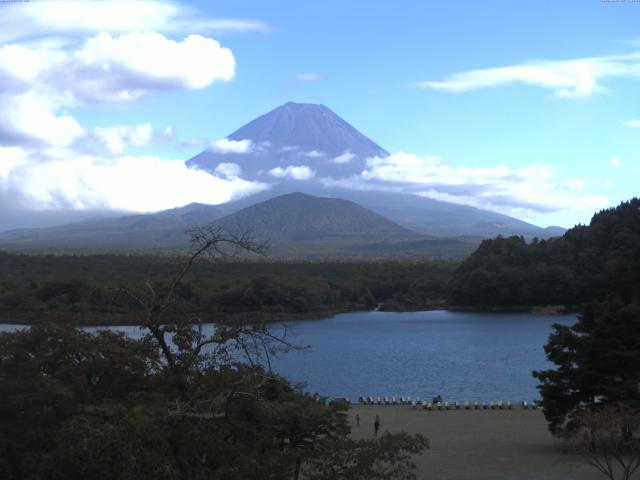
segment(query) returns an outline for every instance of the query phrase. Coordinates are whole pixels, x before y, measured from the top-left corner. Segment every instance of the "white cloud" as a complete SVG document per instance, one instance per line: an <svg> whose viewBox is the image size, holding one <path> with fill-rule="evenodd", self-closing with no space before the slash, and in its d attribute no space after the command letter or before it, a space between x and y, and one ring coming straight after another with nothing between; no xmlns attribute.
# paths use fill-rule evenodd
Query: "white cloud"
<svg viewBox="0 0 640 480"><path fill-rule="evenodd" d="M605 179L603 183L603 184L606 188L610 188L614 186L614 182L613 181L609 179Z"/></svg>
<svg viewBox="0 0 640 480"><path fill-rule="evenodd" d="M156 32L136 32L114 37L107 33L102 33L88 40L83 47L61 62L51 74L57 76L50 81L59 85L60 90L71 92L75 99L83 103L104 103L129 102L153 90L190 89L200 89L210 85L217 80L232 80L235 70L235 60L230 50L222 47L217 41L197 35L190 35L181 41L173 41Z"/></svg>
<svg viewBox="0 0 640 480"><path fill-rule="evenodd" d="M287 166L286 168L278 167L272 169L268 171L268 174L274 177L279 178L289 178L297 180L307 180L312 178L315 176L315 172L307 166Z"/></svg>
<svg viewBox="0 0 640 480"><path fill-rule="evenodd" d="M7 179L12 171L20 164L25 161L26 151L18 147L4 147L0 146L0 189L6 186L2 181Z"/></svg>
<svg viewBox="0 0 640 480"><path fill-rule="evenodd" d="M471 90L515 84L526 84L552 90L557 97L588 97L605 89L599 84L600 79L619 77L640 77L640 52L624 55L616 55L555 61L541 60L528 61L522 64L502 67L471 70L450 75L439 81L423 81L413 83L418 87L453 92L466 92Z"/></svg>
<svg viewBox="0 0 640 480"><path fill-rule="evenodd" d="M41 48L29 48L19 45L7 45L0 48L0 86L4 92L9 91L21 91L28 87L29 83L35 80L52 61L58 60L60 56L59 54L52 58L47 55L48 50Z"/></svg>
<svg viewBox="0 0 640 480"><path fill-rule="evenodd" d="M539 164L514 169L503 165L492 167L453 167L446 164L437 156L420 156L400 151L385 158L374 157L367 160L367 168L359 175L344 179L325 178L320 181L327 185L369 190L401 191L407 193L413 193L438 200L468 205L495 211L522 218L532 218L542 213L564 210L585 210L605 207L609 200L601 196L582 194L586 184L582 179L576 178L561 180L556 179L552 167Z"/></svg>
<svg viewBox="0 0 640 480"><path fill-rule="evenodd" d="M235 61L231 52L212 39L192 35L181 41L169 40L159 33L146 32L126 34L115 38L104 32L88 40L77 49L31 48L15 45L0 46L0 145L31 146L35 144L64 147L86 134L85 130L64 108L95 103L118 103L129 102L151 91L175 89L201 89L217 80L230 80L234 75ZM103 136L115 137L113 132L103 131ZM120 153L114 140L115 153Z"/></svg>
<svg viewBox="0 0 640 480"><path fill-rule="evenodd" d="M317 158L325 156L325 153L315 150L311 150L313 151L305 152L300 153L304 156L311 158Z"/></svg>
<svg viewBox="0 0 640 480"><path fill-rule="evenodd" d="M30 92L13 95L0 95L0 145L30 145L37 144L63 147L69 145L76 139L84 135L85 131L73 117L63 114L59 115L55 113L55 104L45 96Z"/></svg>
<svg viewBox="0 0 640 480"><path fill-rule="evenodd" d="M234 153L239 154L250 153L253 149L253 145L251 140L247 139L237 141L224 138L210 143L208 148L212 151L219 153Z"/></svg>
<svg viewBox="0 0 640 480"><path fill-rule="evenodd" d="M183 160L128 154L129 147L145 147L174 137L173 126L158 130L149 123L93 127L81 125L69 109L130 103L147 94L159 91L203 89L215 82L231 80L235 73L235 60L231 51L213 39L193 34L185 36L180 32L259 29L266 26L250 21L198 17L193 10L168 1L131 1L110 0L102 2L35 2L3 6L0 18L0 205L4 209L105 210L155 211L191 202L220 203L266 188L265 184L239 178L240 170L229 164L213 174L186 166ZM235 148L248 148L247 144L239 143ZM162 33L174 33L171 39Z"/></svg>
<svg viewBox="0 0 640 480"><path fill-rule="evenodd" d="M158 142L170 139L174 134L174 129L170 125L161 131L155 130L150 123L135 125L121 125L109 127L98 127L93 129L92 135L103 147L109 154L122 154L129 146L140 147L146 147Z"/></svg>
<svg viewBox="0 0 640 480"><path fill-rule="evenodd" d="M77 49L39 48L29 48L13 45L0 46L0 88L4 94L28 91L47 98L51 104L73 106L78 104L130 102L151 91L177 89L201 89L218 80L231 81L235 72L235 60L230 50L222 47L217 41L197 35L190 35L180 41L171 40L156 32L134 32L115 37L103 32L89 39Z"/></svg>
<svg viewBox="0 0 640 480"><path fill-rule="evenodd" d="M624 122L624 125L631 128L640 128L640 119L636 119L634 118Z"/></svg>
<svg viewBox="0 0 640 480"><path fill-rule="evenodd" d="M221 163L215 168L214 173L218 175L221 175L228 178L237 177L241 176L241 168L238 164L232 163Z"/></svg>
<svg viewBox="0 0 640 480"><path fill-rule="evenodd" d="M334 163L339 164L343 164L351 162L356 156L356 155L350 152L346 151L345 152L331 160Z"/></svg>
<svg viewBox="0 0 640 480"><path fill-rule="evenodd" d="M43 34L52 35L90 34L98 32L121 33L135 31L158 31L170 33L197 32L249 31L264 31L270 28L261 21L249 19L217 18L207 17L195 9L172 1L154 0L137 0L133 2L128 0L84 1L80 0L23 2L3 6L0 18L0 43Z"/></svg>
<svg viewBox="0 0 640 480"><path fill-rule="evenodd" d="M109 209L148 212L170 208L192 202L219 204L264 189L266 185L241 179L235 176L219 177L198 169L187 168L184 161L148 156L125 156L114 159L81 155L70 157L74 153L68 152L58 158L43 160L34 152L15 147L11 149L0 148L0 196L4 197L3 203L10 201L21 208L40 209L65 209L88 210Z"/></svg>
<svg viewBox="0 0 640 480"><path fill-rule="evenodd" d="M621 162L618 157L614 156L609 159L609 163L615 168L619 168L621 166Z"/></svg>
<svg viewBox="0 0 640 480"><path fill-rule="evenodd" d="M296 74L296 79L300 81L309 82L316 81L320 78L318 74L314 72L307 72L305 73L301 73L297 75Z"/></svg>

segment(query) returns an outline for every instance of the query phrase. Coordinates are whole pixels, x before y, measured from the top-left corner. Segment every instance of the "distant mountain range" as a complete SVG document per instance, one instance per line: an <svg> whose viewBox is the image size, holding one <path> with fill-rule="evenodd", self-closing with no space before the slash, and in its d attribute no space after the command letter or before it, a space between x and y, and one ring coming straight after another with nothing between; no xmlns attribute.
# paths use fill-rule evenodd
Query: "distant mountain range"
<svg viewBox="0 0 640 480"><path fill-rule="evenodd" d="M181 207L153 214L120 216L120 217L89 220L51 227L32 229L18 229L0 233L0 248L31 250L37 249L92 250L104 251L109 250L123 251L130 250L150 250L187 245L186 229L193 225L211 223L226 214L220 207L194 203Z"/></svg>
<svg viewBox="0 0 640 480"><path fill-rule="evenodd" d="M397 253L411 255L436 255L440 256L463 255L471 252L479 242L479 238L436 238L411 231L366 208L347 200L316 197L301 193L291 193L264 201L228 214L220 207L198 204L193 204L155 214L127 216L110 219L103 219L47 228L14 230L0 234L0 248L10 250L35 251L49 250L70 251L156 252L161 251L170 252L187 249L189 245L188 227L199 224L215 224L230 232L250 232L253 238L269 242L269 254L280 257L313 256L331 257Z"/></svg>
<svg viewBox="0 0 640 480"><path fill-rule="evenodd" d="M361 133L325 106L289 102L254 120L226 137L230 142L244 142L242 153L209 148L187 161L188 166L214 172L222 164L235 164L244 178L269 183L270 189L233 202L217 206L193 204L153 214L98 218L44 228L11 230L0 234L0 249L36 249L144 251L185 248L188 242L185 229L192 225L215 222L228 229L246 229L272 241L272 252L279 255L346 255L358 253L402 252L436 254L462 254L470 252L482 238L516 235L544 238L562 235L566 229L558 227L542 228L505 215L468 206L439 201L413 194L380 190L362 190L333 186L326 178L344 178L361 173L367 166L367 158L389 156L388 152ZM294 166L306 168L307 175L296 175L287 169Z"/></svg>

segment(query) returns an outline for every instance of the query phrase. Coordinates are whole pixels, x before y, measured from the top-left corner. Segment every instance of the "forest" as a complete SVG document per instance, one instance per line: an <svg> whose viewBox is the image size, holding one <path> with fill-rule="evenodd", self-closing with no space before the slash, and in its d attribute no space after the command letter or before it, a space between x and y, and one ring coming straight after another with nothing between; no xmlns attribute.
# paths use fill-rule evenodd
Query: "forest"
<svg viewBox="0 0 640 480"><path fill-rule="evenodd" d="M199 313L201 320L207 321L240 315L272 320L293 319L327 315L341 311L378 308L396 311L440 308L485 309L528 309L538 306L556 305L573 311L586 302L603 300L611 290L627 299L640 289L640 200L634 199L595 214L590 225L577 225L561 237L527 242L523 237L499 237L483 241L476 251L461 263L453 260L387 261L274 261L268 257L224 259L218 258L199 259L193 266L191 276L180 286L180 293ZM148 281L159 290L184 261L184 257L129 255L26 255L0 252L0 322L28 322L32 319L53 316L65 316L80 325L101 324L123 324L135 322L137 306L120 293Z"/></svg>
<svg viewBox="0 0 640 480"><path fill-rule="evenodd" d="M446 287L457 264L452 261L437 260L414 262L274 262L265 258L264 262L226 259L201 259L194 264L190 277L181 284L179 293L196 310L203 322L241 315L276 320L320 316L346 310L379 308L393 310L414 310L444 307L446 297ZM39 256L0 253L0 321L29 323L32 319L50 316L62 316L74 320L78 325L135 323L138 307L121 293L123 288L133 289L148 281L160 290L184 261L183 257L133 256L118 255L66 256L43 255Z"/></svg>
<svg viewBox="0 0 640 480"><path fill-rule="evenodd" d="M569 230L561 237L527 242L521 237L498 238L483 241L479 248L457 268L448 287L449 305L463 307L523 307L545 305L563 305L573 309L586 302L602 300L611 292L627 300L640 290L640 199L635 198L611 209L604 210L594 215L589 225L579 225Z"/></svg>
<svg viewBox="0 0 640 480"><path fill-rule="evenodd" d="M194 252L162 286L147 281L142 292L122 285L118 290L130 300L143 336L136 339L108 329L92 334L78 328L70 319L39 317L30 328L0 334L0 478L11 480L133 480L186 480L218 478L228 480L303 478L314 480L415 479L413 457L428 448L428 440L421 435L384 433L370 440L354 440L349 437L350 429L346 416L347 402L327 402L325 398L310 395L270 370L269 356L299 347L271 332L265 322L222 319L210 335L193 323L199 304L191 302L182 287L199 258L222 243L233 243L250 251L252 243L215 236L200 237ZM66 303L86 297L83 284L70 282L63 289Z"/></svg>

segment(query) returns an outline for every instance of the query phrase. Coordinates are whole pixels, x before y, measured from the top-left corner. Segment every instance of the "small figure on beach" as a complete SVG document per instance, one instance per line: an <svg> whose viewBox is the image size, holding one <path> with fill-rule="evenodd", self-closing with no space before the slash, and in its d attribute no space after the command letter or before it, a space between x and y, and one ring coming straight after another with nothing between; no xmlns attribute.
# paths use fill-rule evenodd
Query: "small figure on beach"
<svg viewBox="0 0 640 480"><path fill-rule="evenodd" d="M359 427L360 425L360 418L359 414L356 414L356 426Z"/></svg>
<svg viewBox="0 0 640 480"><path fill-rule="evenodd" d="M377 436L380 426L380 419L379 415L376 415L374 423L374 436Z"/></svg>
<svg viewBox="0 0 640 480"><path fill-rule="evenodd" d="M438 394L438 395L432 398L432 403L435 404L442 403L442 398L440 394Z"/></svg>

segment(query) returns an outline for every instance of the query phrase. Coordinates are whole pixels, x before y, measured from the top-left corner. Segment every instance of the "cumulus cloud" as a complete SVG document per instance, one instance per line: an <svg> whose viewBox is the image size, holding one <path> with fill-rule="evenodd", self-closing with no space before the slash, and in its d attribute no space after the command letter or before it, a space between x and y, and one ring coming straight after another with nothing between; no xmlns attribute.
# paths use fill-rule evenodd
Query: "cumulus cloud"
<svg viewBox="0 0 640 480"><path fill-rule="evenodd" d="M318 74L314 72L308 72L304 73L301 73L297 75L296 74L296 79L300 81L307 82L311 82L316 81L320 78Z"/></svg>
<svg viewBox="0 0 640 480"><path fill-rule="evenodd" d="M640 77L640 52L631 54L581 58L577 59L553 61L545 60L534 60L516 65L502 67L471 70L452 74L439 81L422 81L413 83L417 87L452 92L465 92L478 89L516 84L526 84L552 90L555 96L562 98L567 97L587 97L603 91L604 87L598 82L602 79L620 77Z"/></svg>
<svg viewBox="0 0 640 480"><path fill-rule="evenodd" d="M209 150L219 153L234 153L239 154L250 153L253 149L253 144L251 140L247 139L237 141L228 139L219 139L221 140L214 141L209 144Z"/></svg>
<svg viewBox="0 0 640 480"><path fill-rule="evenodd" d="M331 160L333 163L339 164L343 164L351 162L356 156L356 155L350 152L346 151L340 155L336 157Z"/></svg>
<svg viewBox="0 0 640 480"><path fill-rule="evenodd" d="M90 34L98 32L120 33L134 31L158 31L170 33L197 32L252 31L265 31L269 29L268 25L254 19L215 18L207 17L194 8L171 1L155 0L108 0L99 2L78 0L60 1L24 2L3 6L0 22L0 43L32 36L46 34L51 35Z"/></svg>
<svg viewBox="0 0 640 480"><path fill-rule="evenodd" d="M197 35L190 35L180 41L171 40L156 32L135 32L114 37L107 33L101 33L87 41L82 47L71 54L61 56L59 60L43 72L44 80L61 92L70 94L75 101L82 103L125 103L134 100L151 91L179 89L191 90L204 88L218 80L231 81L235 72L235 61L231 51L223 47L215 40Z"/></svg>
<svg viewBox="0 0 640 480"><path fill-rule="evenodd" d="M624 122L624 125L631 128L640 128L640 119L636 119L634 118Z"/></svg>
<svg viewBox="0 0 640 480"><path fill-rule="evenodd" d="M221 163L215 168L214 173L229 178L239 177L241 174L241 168L238 164L232 163Z"/></svg>
<svg viewBox="0 0 640 480"><path fill-rule="evenodd" d="M150 123L99 126L81 125L75 113L79 107L89 110L94 106L130 105L143 96L159 91L203 89L219 81L229 81L235 76L235 60L231 51L203 33L213 31L263 30L267 26L253 20L205 18L194 9L173 2L150 0L135 1L107 0L103 2L71 1L34 2L3 6L0 21L0 204L4 210L124 210L140 212L155 211L191 202L220 203L266 188L264 184L241 179L238 165L226 164L213 173L186 167L183 160L130 153L131 148L147 147L174 137L173 126L158 130ZM217 146L238 152L250 150L251 144L226 141Z"/></svg>
<svg viewBox="0 0 640 480"><path fill-rule="evenodd" d="M56 114L55 102L45 96L30 92L13 95L0 95L0 145L21 145L66 146L85 134L84 128L72 117L66 114Z"/></svg>
<svg viewBox="0 0 640 480"><path fill-rule="evenodd" d="M307 166L287 166L286 168L278 167L272 169L268 171L268 175L278 178L288 178L298 180L308 180L314 177L315 173L312 169Z"/></svg>
<svg viewBox="0 0 640 480"><path fill-rule="evenodd" d="M43 161L36 152L15 147L9 148L0 148L0 198L4 197L22 208L37 209L53 209L95 210L108 209L148 212L166 209L192 202L216 204L225 202L266 188L265 184L247 181L230 174L223 178L198 169L187 168L184 161L150 156L124 156L116 158L106 158L83 155L68 157L74 152L61 152L57 157Z"/></svg>
<svg viewBox="0 0 640 480"><path fill-rule="evenodd" d="M98 103L109 104L130 102L151 91L177 89L201 89L218 80L230 80L234 75L235 61L231 52L214 40L194 35L189 36L181 41L169 40L157 32L129 33L115 38L105 32L87 40L84 45L74 50L64 49L29 48L15 45L0 46L0 144L19 146L68 146L88 132L65 109L69 107ZM104 136L116 137L114 132L104 131Z"/></svg>
<svg viewBox="0 0 640 480"><path fill-rule="evenodd" d="M359 175L343 179L323 178L322 182L326 185L369 190L399 191L416 194L442 201L469 205L523 218L532 218L539 214L569 209L591 210L608 205L608 198L580 193L587 186L581 178L571 178L563 181L556 179L552 167L539 164L514 169L503 165L492 167L453 167L444 163L438 156L423 156L402 152L398 152L384 158L376 157L368 159L366 169Z"/></svg>
<svg viewBox="0 0 640 480"><path fill-rule="evenodd" d="M619 168L621 166L621 162L617 156L614 156L609 159L609 163L615 168Z"/></svg>
<svg viewBox="0 0 640 480"><path fill-rule="evenodd" d="M93 129L91 134L107 153L114 154L122 154L129 146L140 147L146 147L159 142L173 138L174 130L171 125L160 131L154 129L150 123L136 125L120 125L109 127L97 127Z"/></svg>

